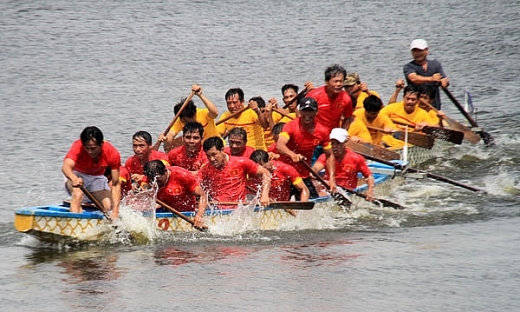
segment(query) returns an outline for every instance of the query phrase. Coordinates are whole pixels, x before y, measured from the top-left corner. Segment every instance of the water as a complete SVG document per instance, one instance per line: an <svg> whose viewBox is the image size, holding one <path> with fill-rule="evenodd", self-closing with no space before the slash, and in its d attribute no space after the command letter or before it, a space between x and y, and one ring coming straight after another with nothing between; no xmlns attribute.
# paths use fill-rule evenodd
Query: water
<svg viewBox="0 0 520 312"><path fill-rule="evenodd" d="M173 310L334 311L517 311L520 307L516 290L519 285L518 271L520 214L519 124L517 100L520 96L520 63L519 6L511 1L438 1L434 3L355 1L270 1L254 2L236 1L111 2L81 1L5 1L0 4L0 127L4 165L0 177L3 199L0 209L1 256L4 260L0 266L0 303L3 311L35 310L40 311L99 310L116 311ZM43 246L13 229L14 208L61 202L65 197L60 169L63 156L85 126L98 125L126 159L131 153L131 135L138 130L148 130L155 138L172 119L172 107L197 82L222 111L225 107L224 92L231 87L240 86L249 98L257 95L280 98L280 87L286 83L323 82L323 69L334 62L360 74L362 80L386 100L392 92L395 80L402 77L402 65L410 59L408 43L416 37L424 37L430 44L430 58L439 58L451 80L450 90L461 102L463 89L468 87L478 108L478 121L494 137L497 144L494 148L464 144L427 165L433 172L486 190L488 194L477 194L443 183L429 181L409 182L397 190L394 199L410 208L406 211L361 210L355 215L338 218L318 216L307 221L318 230L307 229L270 232L246 232L223 235L188 234L141 244L115 244L68 247ZM443 96L443 110L452 117L462 120L455 107Z"/></svg>

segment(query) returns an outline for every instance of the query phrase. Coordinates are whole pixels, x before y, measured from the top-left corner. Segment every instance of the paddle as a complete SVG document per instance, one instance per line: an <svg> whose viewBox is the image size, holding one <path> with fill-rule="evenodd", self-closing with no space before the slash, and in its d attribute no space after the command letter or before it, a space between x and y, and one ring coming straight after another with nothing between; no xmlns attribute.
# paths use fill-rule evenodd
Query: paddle
<svg viewBox="0 0 520 312"><path fill-rule="evenodd" d="M310 201L306 202L292 201L272 201L267 208L272 209L296 210L312 210L315 203ZM244 205L248 205L252 202L210 202L210 204L217 206L223 206L221 205L229 206L233 205L234 206L238 205L241 203Z"/></svg>
<svg viewBox="0 0 520 312"><path fill-rule="evenodd" d="M473 127L479 127L476 121L472 118L471 117L453 95L447 88L441 88L459 110L466 119L472 126ZM492 138L490 134L482 130L481 130L477 132L484 141L484 142L486 146L490 146L494 145L494 138Z"/></svg>
<svg viewBox="0 0 520 312"><path fill-rule="evenodd" d="M402 210L406 208L405 207L401 205L385 199L374 198L374 202L378 202L384 206ZM339 186L341 189L347 192L355 195L364 199L368 201L367 196L367 195L354 190L350 190L350 189ZM311 169L310 165L304 162L305 165L314 176L325 186L329 185L328 184L325 180Z"/></svg>
<svg viewBox="0 0 520 312"><path fill-rule="evenodd" d="M434 137L426 134L422 134L414 132L408 132L408 143L425 148L430 149L434 146ZM405 131L397 130L386 131L380 128L369 126L367 126L368 129L384 133L391 134L395 138L404 141L405 139L406 133Z"/></svg>
<svg viewBox="0 0 520 312"><path fill-rule="evenodd" d="M332 196L334 200L338 205L347 209L351 207L352 203L350 199L346 196L340 193L337 192L332 194ZM328 190L330 190L330 186L329 185L318 173L314 172L309 164L302 160L303 161L301 161L314 177Z"/></svg>
<svg viewBox="0 0 520 312"><path fill-rule="evenodd" d="M296 119L292 116L288 114L284 111L280 109L277 108L273 108L273 111L289 119L293 120Z"/></svg>
<svg viewBox="0 0 520 312"><path fill-rule="evenodd" d="M167 127L163 132L163 135L166 136L169 132L171 128L175 123L180 116L180 115L187 106L195 94L193 90L188 97L186 99L177 113ZM158 150L162 142L158 140L153 146L152 149L154 150Z"/></svg>
<svg viewBox="0 0 520 312"><path fill-rule="evenodd" d="M481 139L481 137L464 125L457 121L445 115L439 116L446 121L450 127L456 130L463 132L464 136L464 139L473 144L474 144L478 143ZM440 111L438 110L426 101L424 99L420 99L421 103L428 106L429 108L434 110L437 114Z"/></svg>
<svg viewBox="0 0 520 312"><path fill-rule="evenodd" d="M243 113L245 111L251 108L248 106L246 106L235 112L220 120L215 124L216 126L228 120L236 117Z"/></svg>
<svg viewBox="0 0 520 312"><path fill-rule="evenodd" d="M414 173L419 173L417 172L425 173L427 177L440 181L448 183L457 186L476 192L480 192L487 193L487 192L481 189L467 185L457 181L438 175L418 170L419 169L411 168L405 168L405 171L408 171ZM391 166L395 168L402 168L400 165L381 159L360 153L362 155L366 158L372 160Z"/></svg>
<svg viewBox="0 0 520 312"><path fill-rule="evenodd" d="M401 156L399 153L389 150L383 147L367 143L358 143L351 140L347 140L346 145L348 147L354 151L361 154L369 154L369 155L387 160L400 160Z"/></svg>
<svg viewBox="0 0 520 312"><path fill-rule="evenodd" d="M457 144L461 144L464 136L462 132L455 130L445 128L430 126L424 126L421 131L430 135L436 138ZM410 120L404 117L394 113L390 113L394 116L407 121L407 123L392 119L393 123L409 126L414 128L417 124Z"/></svg>
<svg viewBox="0 0 520 312"><path fill-rule="evenodd" d="M185 221L189 223L196 229L203 232L208 230L208 226L200 227L195 226L195 223L192 218L190 218L186 216L169 205L162 201L158 199L155 201L163 207L169 210L175 215L179 217Z"/></svg>
<svg viewBox="0 0 520 312"><path fill-rule="evenodd" d="M300 99L302 99L308 92L307 88L304 88L303 90L299 92L295 98L294 98L288 103L283 106L283 109L286 109L296 101L298 103Z"/></svg>
<svg viewBox="0 0 520 312"><path fill-rule="evenodd" d="M104 207L102 203L93 196L91 192L89 192L83 185L79 185L81 186L78 186L81 190L91 201L95 206L95 207L101 211L107 220L111 223L113 223L113 220Z"/></svg>
<svg viewBox="0 0 520 312"><path fill-rule="evenodd" d="M286 212L295 217L297 216L296 212L291 209L284 209ZM254 187L247 185L246 184L246 188L250 191L254 193L257 193L257 191Z"/></svg>

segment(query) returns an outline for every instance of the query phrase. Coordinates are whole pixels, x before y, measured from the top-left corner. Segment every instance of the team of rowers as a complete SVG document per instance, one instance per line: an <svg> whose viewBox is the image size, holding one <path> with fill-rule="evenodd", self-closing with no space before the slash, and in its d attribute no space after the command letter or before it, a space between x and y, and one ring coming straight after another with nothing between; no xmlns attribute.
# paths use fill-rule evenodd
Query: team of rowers
<svg viewBox="0 0 520 312"><path fill-rule="evenodd" d="M416 131L427 125L438 126L441 113L431 106L435 90L411 84L405 87L403 79L399 79L389 104L385 106L377 93L368 89L355 73L348 74L342 66L336 64L325 68L325 85L316 88L308 81L300 94L298 86L290 84L282 86L283 108L272 98L267 103L260 97L252 97L246 105L243 91L239 88L231 88L224 94L228 110L220 116L217 108L203 93L200 85L192 85L190 98L197 95L206 107L198 108L191 99L183 99L173 109L178 117L167 134L160 134L158 140L164 145L164 153L153 148L151 135L145 131L138 131L132 136L133 154L122 167L119 151L103 138L103 133L96 127L86 127L65 157L62 170L67 179L66 186L71 196L70 212L82 212L83 188L91 192L115 218L118 218L120 199L150 188L157 191L157 198L181 211L196 211L195 226L203 227L202 215L210 203L229 205L246 199L248 193L259 193L259 204L266 206L272 201L298 200L303 201L317 197L326 190L315 187L309 167L316 173L325 169L329 192L334 193L337 186L353 190L358 184L358 173L362 174L368 184L367 199L373 199L374 179L363 157L345 146L348 140L395 148L402 147L405 143L388 134L406 124ZM397 101L398 94L404 89L403 100ZM174 138L182 132L181 140Z"/></svg>

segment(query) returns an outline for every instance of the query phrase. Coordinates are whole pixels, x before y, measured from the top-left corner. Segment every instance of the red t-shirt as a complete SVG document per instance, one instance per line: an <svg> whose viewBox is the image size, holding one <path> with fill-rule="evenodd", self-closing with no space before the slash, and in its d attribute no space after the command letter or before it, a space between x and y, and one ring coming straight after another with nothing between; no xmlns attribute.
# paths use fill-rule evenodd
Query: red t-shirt
<svg viewBox="0 0 520 312"><path fill-rule="evenodd" d="M231 155L231 150L229 146L225 146L227 147L224 147L224 152L229 155L231 156L240 157L244 157L249 159L251 155L255 150L256 149L250 146L246 146L246 147L242 154L238 155Z"/></svg>
<svg viewBox="0 0 520 312"><path fill-rule="evenodd" d="M84 149L81 140L77 139L72 145L65 157L65 159L69 158L75 162L73 170L87 174L96 176L99 175L103 175L107 168L111 167L111 170L119 169L121 162L120 154L114 146L108 142L104 141L101 147L102 149L100 158L98 162L95 162Z"/></svg>
<svg viewBox="0 0 520 312"><path fill-rule="evenodd" d="M168 153L168 158L170 165L174 166L178 166L186 169L190 171L198 171L203 164L207 162L207 157L202 148L202 146L198 153L195 157L188 157L185 146L184 145L176 148L172 150Z"/></svg>
<svg viewBox="0 0 520 312"><path fill-rule="evenodd" d="M277 142L272 143L267 149L267 153L268 152L279 154L277 147Z"/></svg>
<svg viewBox="0 0 520 312"><path fill-rule="evenodd" d="M180 211L194 211L197 206L197 202L196 197L193 193L199 184L197 177L187 170L183 168L175 166L166 167L170 172L170 176L166 186L162 187L157 194L157 198Z"/></svg>
<svg viewBox="0 0 520 312"><path fill-rule="evenodd" d="M316 121L314 132L310 133L303 129L300 124L300 118L297 118L292 121L284 125L283 129L280 135L290 139L289 140L286 145L292 151L303 156L307 159L306 162L310 165L314 150L317 146L321 145L324 150L331 149L331 145L329 137L330 131L324 126L317 122ZM285 155L280 155L279 160L284 162L294 167L303 179L309 177L310 173L305 165L298 163L294 163L291 158Z"/></svg>
<svg viewBox="0 0 520 312"><path fill-rule="evenodd" d="M244 200L246 193L246 183L247 175L255 175L258 170L258 164L249 159L241 157L228 156L228 163L222 168L218 169L208 163L207 163L200 168L198 175L202 187L208 194L212 201L213 200L223 202Z"/></svg>
<svg viewBox="0 0 520 312"><path fill-rule="evenodd" d="M286 201L290 200L291 195L290 193L291 189L291 185L295 185L301 183L302 179L299 174L294 167L283 162L274 160L270 160L273 166L273 171L271 174L271 186L269 194L270 199L278 201ZM247 181L251 181L251 186L257 190L261 183L261 179L256 178Z"/></svg>
<svg viewBox="0 0 520 312"><path fill-rule="evenodd" d="M338 185L352 190L356 188L358 183L358 172L361 172L365 178L369 176L371 172L363 156L360 155L348 148L346 148L346 153L342 160L336 159L335 178L337 186ZM326 162L325 155L321 154L317 161L325 166ZM326 177L328 180L328 172Z"/></svg>
<svg viewBox="0 0 520 312"><path fill-rule="evenodd" d="M136 155L132 155L134 156L129 157L125 163L125 166L130 173L131 174L140 174L140 175L144 174L144 166ZM148 161L156 160L160 160L168 162L168 156L163 152L158 151L154 150L151 150Z"/></svg>
<svg viewBox="0 0 520 312"><path fill-rule="evenodd" d="M314 98L318 103L318 113L315 120L329 129L329 133L334 128L339 127L342 114L346 118L351 118L353 111L352 102L350 97L344 89L332 100L326 92L326 86L322 86L309 91L306 96Z"/></svg>
<svg viewBox="0 0 520 312"><path fill-rule="evenodd" d="M126 195L132 191L132 184L131 177L129 172L125 166L121 166L120 169L119 179L121 184L121 191L122 195Z"/></svg>

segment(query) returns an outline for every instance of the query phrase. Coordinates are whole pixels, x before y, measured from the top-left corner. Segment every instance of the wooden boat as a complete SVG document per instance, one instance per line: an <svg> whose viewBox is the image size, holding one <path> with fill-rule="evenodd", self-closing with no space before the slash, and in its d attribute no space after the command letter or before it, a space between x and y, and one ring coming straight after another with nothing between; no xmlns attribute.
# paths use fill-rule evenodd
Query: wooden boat
<svg viewBox="0 0 520 312"><path fill-rule="evenodd" d="M14 225L17 230L43 241L57 243L72 241L102 241L107 239L114 233L114 228L105 218L103 213L93 207L85 207L83 213L71 213L66 203L55 205L48 205L15 209L15 216ZM295 217L285 211L283 206L272 206L264 208L258 207L246 207L255 220L255 230L279 230L285 222L291 222ZM155 216L148 214L149 217L153 218L156 230L166 232L196 232L192 225L167 210L160 209L154 212ZM393 188L392 184L396 182L394 169L390 166L378 163L369 164L373 171L378 196L385 195ZM205 214L204 221L209 227L211 234L211 228L224 224L234 217L239 209L218 209L212 210L208 209ZM321 197L311 200L317 204L331 200L331 197ZM355 191L362 192L366 190L366 184L362 184ZM185 216L189 218L194 217L194 212L181 212ZM286 208L293 209L299 209L296 202Z"/></svg>

